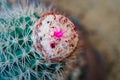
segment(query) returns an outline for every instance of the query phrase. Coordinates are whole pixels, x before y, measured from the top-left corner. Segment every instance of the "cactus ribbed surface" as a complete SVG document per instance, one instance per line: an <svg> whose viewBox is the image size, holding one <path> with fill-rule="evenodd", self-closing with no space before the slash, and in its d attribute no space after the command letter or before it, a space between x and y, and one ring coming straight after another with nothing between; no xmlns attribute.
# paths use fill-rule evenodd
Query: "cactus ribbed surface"
<svg viewBox="0 0 120 80"><path fill-rule="evenodd" d="M31 38L32 32L33 32L31 28L35 23L37 20L41 18L41 14L48 9L49 11L50 9L50 7L46 8L43 4L36 4L37 2L37 0L33 1L32 3L29 1L28 0L17 0L17 1L14 6L13 4L9 2L10 3L6 2L9 0L4 0L0 2L0 8L3 1L4 7L0 12L0 80L62 80L62 75L61 70L63 69L64 65L60 62L46 62L46 61L34 47L33 42ZM21 6L20 2L18 1L24 1L25 5ZM27 2L27 1L28 1L28 5Z"/></svg>

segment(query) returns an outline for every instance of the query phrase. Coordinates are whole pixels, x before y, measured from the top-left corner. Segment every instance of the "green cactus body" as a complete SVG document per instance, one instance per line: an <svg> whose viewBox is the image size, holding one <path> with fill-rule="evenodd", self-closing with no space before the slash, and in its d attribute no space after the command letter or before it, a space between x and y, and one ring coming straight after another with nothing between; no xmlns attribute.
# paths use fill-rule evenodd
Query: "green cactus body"
<svg viewBox="0 0 120 80"><path fill-rule="evenodd" d="M61 80L62 77L58 77L62 74L61 73L60 71L63 69L64 65L62 63L58 62L45 62L47 61L43 58L42 57L38 51L34 48L32 39L31 38L32 31L31 28L35 23L41 16L40 16L43 11L41 10L45 7L41 7L40 5L36 7L31 4L31 5L24 7L20 6L20 4L15 7L15 6L11 9L9 9L5 11L0 11L0 80L59 80L59 79ZM0 1L0 5L1 7L1 3Z"/></svg>
<svg viewBox="0 0 120 80"><path fill-rule="evenodd" d="M2 1L0 0L0 10L2 7Z"/></svg>

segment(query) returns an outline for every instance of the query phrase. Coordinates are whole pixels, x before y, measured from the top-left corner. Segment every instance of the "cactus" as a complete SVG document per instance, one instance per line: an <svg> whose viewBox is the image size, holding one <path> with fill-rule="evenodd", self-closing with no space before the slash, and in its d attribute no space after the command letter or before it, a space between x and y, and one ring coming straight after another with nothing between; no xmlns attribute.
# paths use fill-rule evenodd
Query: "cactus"
<svg viewBox="0 0 120 80"><path fill-rule="evenodd" d="M2 7L2 1L0 0L0 10Z"/></svg>
<svg viewBox="0 0 120 80"><path fill-rule="evenodd" d="M33 1L25 0L16 0L15 4L12 3L8 0L3 0L2 2L4 3L3 8L4 9L0 11L0 80L62 80L63 78L62 71L65 65L65 62L61 60L63 59L63 58L57 61L58 60L54 61L48 60L40 54L42 54L42 51L37 50L34 41L34 37L33 33L35 33L34 29L32 27L41 19L41 15L45 12L51 11L51 5L47 7L43 5L43 2L39 4L38 4L37 0ZM61 36L61 33L62 33L63 36L63 34L62 30L58 31L58 29L56 33L55 31L55 36ZM74 49L76 47L75 45ZM63 57L66 58L66 57L67 56ZM71 23L70 21L69 23ZM48 55L47 57L49 57ZM59 57L61 57L60 55Z"/></svg>
<svg viewBox="0 0 120 80"><path fill-rule="evenodd" d="M31 4L30 4L29 8L28 6L24 7L24 10L18 3L17 8L14 7L10 9L8 7L6 11L1 11L0 14L0 80L57 80L61 78L62 77L58 78L59 77L57 76L61 74L60 70L65 66L60 63L56 62L52 63L53 62L46 62L44 58L42 58L42 57L38 51L36 51L33 45L33 41L31 40L31 36L32 32L31 28L35 23L41 16L40 16L42 12L41 9L43 8L40 6L36 7Z"/></svg>
<svg viewBox="0 0 120 80"><path fill-rule="evenodd" d="M2 3L0 1L0 9L2 7Z"/></svg>

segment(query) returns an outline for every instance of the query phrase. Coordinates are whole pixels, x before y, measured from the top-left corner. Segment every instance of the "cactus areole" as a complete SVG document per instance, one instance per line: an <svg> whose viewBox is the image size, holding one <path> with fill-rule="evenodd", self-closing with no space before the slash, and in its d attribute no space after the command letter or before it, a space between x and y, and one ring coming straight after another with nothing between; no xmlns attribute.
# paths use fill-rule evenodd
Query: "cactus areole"
<svg viewBox="0 0 120 80"><path fill-rule="evenodd" d="M58 62L63 60L72 54L76 47L77 47L78 41L78 34L76 30L75 29L75 25L66 17L65 16L55 12L51 11L50 12L44 13L41 17L32 28L33 32L32 34L32 38L34 43L35 48L39 51L44 58L49 61L58 61Z"/></svg>

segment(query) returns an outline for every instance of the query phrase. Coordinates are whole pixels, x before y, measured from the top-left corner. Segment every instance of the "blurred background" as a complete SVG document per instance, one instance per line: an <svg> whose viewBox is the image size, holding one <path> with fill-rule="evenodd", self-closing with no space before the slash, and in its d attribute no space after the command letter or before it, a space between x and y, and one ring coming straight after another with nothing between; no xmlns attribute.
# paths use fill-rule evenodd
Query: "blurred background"
<svg viewBox="0 0 120 80"><path fill-rule="evenodd" d="M55 2L56 6L62 10L62 11L71 15L71 16L75 16L84 26L87 31L88 31L89 35L89 37L90 41L95 48L105 57L105 61L106 65L105 64L107 71L107 79L105 80L120 80L120 7L120 0L55 0Z"/></svg>

